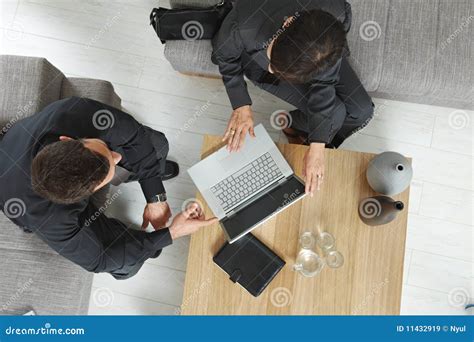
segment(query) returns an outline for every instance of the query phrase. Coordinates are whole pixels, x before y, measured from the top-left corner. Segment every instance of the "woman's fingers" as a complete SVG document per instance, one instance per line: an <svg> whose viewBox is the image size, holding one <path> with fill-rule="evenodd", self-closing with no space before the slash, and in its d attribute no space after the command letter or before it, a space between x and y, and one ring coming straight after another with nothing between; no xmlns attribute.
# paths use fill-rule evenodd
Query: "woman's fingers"
<svg viewBox="0 0 474 342"><path fill-rule="evenodd" d="M242 127L237 127L235 133L233 134L231 147L230 151L236 151L238 146L239 146L240 136L240 135L242 131Z"/></svg>
<svg viewBox="0 0 474 342"><path fill-rule="evenodd" d="M228 141L228 147L231 140L232 140L232 136L235 131L235 126L236 126L234 118L231 118L228 124L222 141Z"/></svg>
<svg viewBox="0 0 474 342"><path fill-rule="evenodd" d="M312 198L314 195L314 191L315 191L317 187L318 179L317 175L315 171L312 171L311 181L311 185L310 194Z"/></svg>
<svg viewBox="0 0 474 342"><path fill-rule="evenodd" d="M227 142L227 147L228 151L232 151L232 147L234 142L235 136L235 128L232 128L230 132L229 131L229 136Z"/></svg>
<svg viewBox="0 0 474 342"><path fill-rule="evenodd" d="M310 194L311 190L312 173L308 171L306 171L305 181L306 179L305 186L305 192L306 194Z"/></svg>
<svg viewBox="0 0 474 342"><path fill-rule="evenodd" d="M321 187L323 180L323 174L320 172L319 172L316 177L317 177L317 190L319 191Z"/></svg>
<svg viewBox="0 0 474 342"><path fill-rule="evenodd" d="M226 128L223 139L222 140L222 141L226 141L228 139L230 135L231 127L233 121L234 120L230 119Z"/></svg>
<svg viewBox="0 0 474 342"><path fill-rule="evenodd" d="M255 138L256 136L254 131L254 127L252 125L249 129L249 134L253 137Z"/></svg>
<svg viewBox="0 0 474 342"><path fill-rule="evenodd" d="M244 145L244 141L248 131L248 128L244 127L240 135L239 142L238 141L237 151L239 151L242 147Z"/></svg>
<svg viewBox="0 0 474 342"><path fill-rule="evenodd" d="M323 175L322 171L315 169L306 169L305 172L306 173L305 180L306 178L305 190L306 194L311 194L309 195L313 196L315 191L319 191L323 182Z"/></svg>

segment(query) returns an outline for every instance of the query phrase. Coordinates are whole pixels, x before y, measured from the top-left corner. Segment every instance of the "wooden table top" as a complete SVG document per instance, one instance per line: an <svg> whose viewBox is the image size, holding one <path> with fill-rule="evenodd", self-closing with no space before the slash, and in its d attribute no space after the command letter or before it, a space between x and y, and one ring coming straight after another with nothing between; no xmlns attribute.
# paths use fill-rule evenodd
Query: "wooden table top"
<svg viewBox="0 0 474 342"><path fill-rule="evenodd" d="M325 315L398 315L400 311L408 206L409 189L392 198L403 201L405 208L391 223L382 226L372 227L365 225L358 216L358 204L361 199L376 194L368 185L365 175L368 163L375 155L366 153L326 149L325 179L320 191L312 198L308 196L255 229L252 233L286 261L286 265L259 297L255 298L240 286L231 282L226 274L213 263L213 257L226 240L219 224L202 229L191 237L181 313L187 315L294 315L298 314ZM312 278L307 278L294 271L292 267L299 249L299 235L307 230L316 233L326 230L336 238L336 248L344 255L344 265L336 270L325 266L320 274ZM307 146L280 144L279 148L298 176L302 176L303 158ZM205 136L203 147L203 158L222 146L221 137ZM212 216L210 209L204 204L206 216ZM197 199L205 204L199 194Z"/></svg>

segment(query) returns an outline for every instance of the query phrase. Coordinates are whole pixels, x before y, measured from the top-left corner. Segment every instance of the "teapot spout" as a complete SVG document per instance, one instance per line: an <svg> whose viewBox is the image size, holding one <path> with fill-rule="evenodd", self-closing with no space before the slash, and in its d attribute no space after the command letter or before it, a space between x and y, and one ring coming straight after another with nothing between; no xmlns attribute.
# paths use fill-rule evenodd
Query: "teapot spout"
<svg viewBox="0 0 474 342"><path fill-rule="evenodd" d="M404 208L404 203L400 201L396 201L395 204L395 208L400 211L402 211Z"/></svg>

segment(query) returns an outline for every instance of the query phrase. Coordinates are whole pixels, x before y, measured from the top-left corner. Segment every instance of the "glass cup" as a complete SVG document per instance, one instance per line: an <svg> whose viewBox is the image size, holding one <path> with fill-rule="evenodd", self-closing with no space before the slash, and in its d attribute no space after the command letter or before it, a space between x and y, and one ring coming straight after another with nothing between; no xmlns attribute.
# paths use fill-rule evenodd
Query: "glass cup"
<svg viewBox="0 0 474 342"><path fill-rule="evenodd" d="M320 248L324 251L325 251L329 250L333 248L335 244L335 239L333 235L327 232L322 232L318 234L317 239L317 243Z"/></svg>
<svg viewBox="0 0 474 342"><path fill-rule="evenodd" d="M329 250L325 255L325 262L328 267L334 268L338 268L342 266L344 262L344 258L342 254L339 251L335 250Z"/></svg>
<svg viewBox="0 0 474 342"><path fill-rule="evenodd" d="M335 249L335 239L333 235L327 232L320 232L317 237L317 243L323 252L325 264L332 268L337 268L342 266L344 262L343 256L340 252Z"/></svg>
<svg viewBox="0 0 474 342"><path fill-rule="evenodd" d="M319 257L319 255L312 250L308 249L301 249L297 256L295 265L293 267L294 270L300 272L303 276L308 277L313 277L320 273L324 265L324 261Z"/></svg>
<svg viewBox="0 0 474 342"><path fill-rule="evenodd" d="M314 250L316 239L314 235L310 232L304 232L300 237L299 242L300 250L297 256L295 265L293 267L294 270L300 272L303 276L308 277L312 277L318 274L324 266L324 262L318 254Z"/></svg>
<svg viewBox="0 0 474 342"><path fill-rule="evenodd" d="M300 248L305 249L310 249L310 250L314 249L316 239L314 235L310 232L304 232L300 237L299 242Z"/></svg>

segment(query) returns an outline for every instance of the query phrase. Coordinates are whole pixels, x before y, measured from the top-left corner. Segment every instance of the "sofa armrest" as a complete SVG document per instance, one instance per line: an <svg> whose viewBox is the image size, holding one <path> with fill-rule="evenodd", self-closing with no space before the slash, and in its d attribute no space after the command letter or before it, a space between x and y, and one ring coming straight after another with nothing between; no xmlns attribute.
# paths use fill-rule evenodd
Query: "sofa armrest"
<svg viewBox="0 0 474 342"><path fill-rule="evenodd" d="M49 104L59 99L61 89L61 85L64 78L64 74L43 58L7 55L0 55L0 129L7 128L17 121L23 118L31 115L41 110Z"/></svg>
<svg viewBox="0 0 474 342"><path fill-rule="evenodd" d="M181 73L189 75L200 76L215 78L220 78L220 74L217 66L213 64L211 60L212 49L211 40L205 40L190 41L182 40L170 40L166 42L164 52L165 57L170 63L175 70ZM171 8L194 8L210 7L218 4L222 0L170 0L170 4Z"/></svg>
<svg viewBox="0 0 474 342"><path fill-rule="evenodd" d="M176 71L186 74L197 75L208 77L213 77L220 78L218 66L212 63L211 59L212 49L211 41L209 40L188 41L182 40L174 40L166 42L164 53L165 57Z"/></svg>
<svg viewBox="0 0 474 342"><path fill-rule="evenodd" d="M107 104L121 110L121 99L115 92L113 85L108 81L85 78L65 78L62 84L60 97L61 99L74 96L88 98Z"/></svg>

